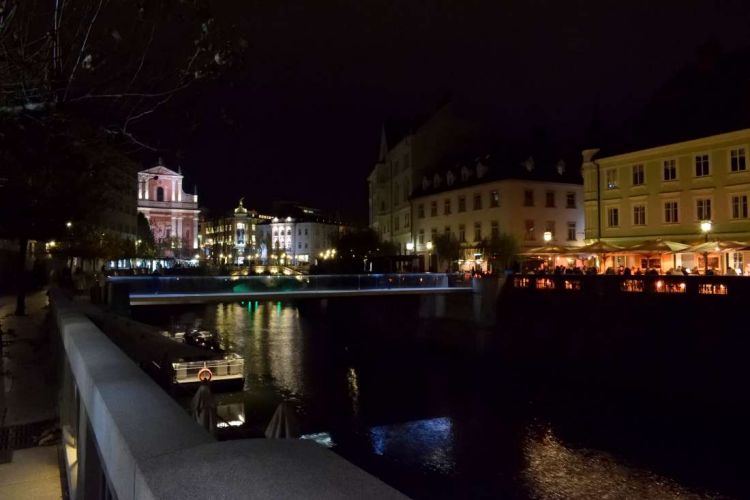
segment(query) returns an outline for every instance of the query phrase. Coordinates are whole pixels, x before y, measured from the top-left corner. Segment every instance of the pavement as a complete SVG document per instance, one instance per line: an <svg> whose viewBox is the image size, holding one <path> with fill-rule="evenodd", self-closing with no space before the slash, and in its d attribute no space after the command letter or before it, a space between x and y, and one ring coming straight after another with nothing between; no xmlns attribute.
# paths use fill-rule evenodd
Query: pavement
<svg viewBox="0 0 750 500"><path fill-rule="evenodd" d="M57 396L59 384L59 373L56 351L56 343L53 339L46 290L30 293L27 299L27 316L14 316L15 296L0 295L0 327L3 333L3 340L11 342L4 348L4 355L0 362L0 421L0 427L13 428L12 433L20 433L25 425L39 433L39 423L56 420L58 416ZM63 499L57 443L48 446L13 449L11 463L0 463L0 498L4 500L27 499ZM26 439L27 443L15 447L33 446L32 439Z"/></svg>

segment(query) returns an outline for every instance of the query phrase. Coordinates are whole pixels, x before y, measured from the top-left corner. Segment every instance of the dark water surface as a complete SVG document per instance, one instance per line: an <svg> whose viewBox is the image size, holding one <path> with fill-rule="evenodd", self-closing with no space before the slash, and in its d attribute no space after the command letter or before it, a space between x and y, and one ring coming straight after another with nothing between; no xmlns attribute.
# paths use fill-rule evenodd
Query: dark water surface
<svg viewBox="0 0 750 500"><path fill-rule="evenodd" d="M413 498L495 498L714 498L747 496L745 422L698 402L671 399L622 384L615 389L602 389L595 372L581 371L569 377L557 368L508 362L508 356L499 356L493 339L503 328L480 328L443 320L420 320L394 304L378 303L374 314L365 315L355 306L322 313L319 306L274 302L190 306L162 306L134 308L133 318L167 329L190 325L219 332L222 346L244 355L246 378L243 392L217 396L225 419L233 424L221 430L221 438L259 436L281 400L291 401L301 417L304 433L327 433L335 445L332 449ZM452 330L454 334L434 343L442 330Z"/></svg>

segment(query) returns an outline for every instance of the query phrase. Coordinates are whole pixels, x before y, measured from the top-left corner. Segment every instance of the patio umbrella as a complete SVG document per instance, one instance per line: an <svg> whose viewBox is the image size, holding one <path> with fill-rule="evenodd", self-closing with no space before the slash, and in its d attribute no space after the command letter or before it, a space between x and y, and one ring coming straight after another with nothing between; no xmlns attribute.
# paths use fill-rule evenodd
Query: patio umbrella
<svg viewBox="0 0 750 500"><path fill-rule="evenodd" d="M672 253L678 253L683 251L690 246L686 244L657 238L658 239L644 241L626 249L627 252L641 253L649 255L653 254Z"/></svg>
<svg viewBox="0 0 750 500"><path fill-rule="evenodd" d="M742 251L750 246L747 242L734 241L730 240L719 240L715 241L708 241L691 246L685 250L685 252L702 253L718 253Z"/></svg>
<svg viewBox="0 0 750 500"><path fill-rule="evenodd" d="M619 246L598 240L598 241L584 246L571 249L568 254L579 255L592 254L601 255L602 265L606 260L607 254L622 252L623 248Z"/></svg>
<svg viewBox="0 0 750 500"><path fill-rule="evenodd" d="M528 251L522 252L522 255L556 255L567 254L572 248L557 245L553 245L549 244L551 245L547 245L530 249Z"/></svg>
<svg viewBox="0 0 750 500"><path fill-rule="evenodd" d="M706 268L708 268L708 257L709 253L723 253L741 251L749 247L748 243L744 242L729 240L717 240L713 241L707 241L693 245L684 251L703 254Z"/></svg>

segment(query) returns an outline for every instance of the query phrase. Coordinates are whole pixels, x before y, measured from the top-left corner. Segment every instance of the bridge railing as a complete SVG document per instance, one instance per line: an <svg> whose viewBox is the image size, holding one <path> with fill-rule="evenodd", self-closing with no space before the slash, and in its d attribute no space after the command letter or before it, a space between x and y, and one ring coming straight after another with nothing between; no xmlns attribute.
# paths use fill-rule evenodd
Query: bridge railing
<svg viewBox="0 0 750 500"><path fill-rule="evenodd" d="M151 294L185 294L236 293L240 294L255 293L313 291L362 290L406 288L447 288L463 285L454 281L449 275L442 273L410 273L408 274L358 274L334 275L261 276L227 276L205 277L165 276L141 277L111 277L107 280L113 284L127 284L130 294L146 295Z"/></svg>

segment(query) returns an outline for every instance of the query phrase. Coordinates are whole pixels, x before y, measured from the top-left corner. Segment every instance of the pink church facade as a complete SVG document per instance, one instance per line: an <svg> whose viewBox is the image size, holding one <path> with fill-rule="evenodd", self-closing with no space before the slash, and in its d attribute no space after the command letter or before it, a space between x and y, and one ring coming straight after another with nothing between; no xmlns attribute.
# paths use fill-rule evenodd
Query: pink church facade
<svg viewBox="0 0 750 500"><path fill-rule="evenodd" d="M197 194L188 194L183 191L183 175L179 172L172 171L161 164L138 173L138 211L143 214L149 222L155 241L161 250L162 256L171 257L191 258L198 251L198 225L199 219L198 198Z"/></svg>

